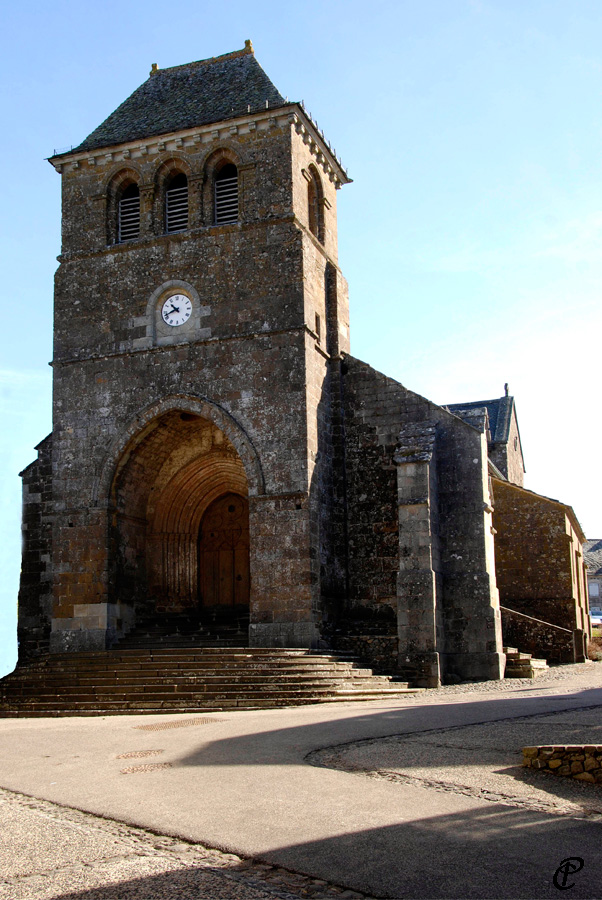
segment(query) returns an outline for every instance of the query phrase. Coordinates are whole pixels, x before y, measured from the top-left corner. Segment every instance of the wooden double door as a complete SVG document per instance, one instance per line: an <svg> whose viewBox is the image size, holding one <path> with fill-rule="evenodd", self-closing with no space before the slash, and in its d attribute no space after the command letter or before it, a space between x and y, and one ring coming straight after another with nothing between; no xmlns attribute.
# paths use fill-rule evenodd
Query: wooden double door
<svg viewBox="0 0 602 900"><path fill-rule="evenodd" d="M199 603L202 608L249 607L249 518L248 499L232 492L215 499L204 513L200 526L198 550L199 566Z"/></svg>

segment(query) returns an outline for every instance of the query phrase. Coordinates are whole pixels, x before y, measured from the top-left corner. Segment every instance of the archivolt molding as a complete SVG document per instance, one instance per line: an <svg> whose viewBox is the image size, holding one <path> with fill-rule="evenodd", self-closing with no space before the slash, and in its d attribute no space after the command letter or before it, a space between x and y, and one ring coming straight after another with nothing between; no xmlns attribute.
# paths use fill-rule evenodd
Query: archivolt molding
<svg viewBox="0 0 602 900"><path fill-rule="evenodd" d="M232 492L243 496L247 495L247 482L240 458L209 453L190 462L174 475L164 487L160 494L147 509L147 519L150 525L150 534L166 533L198 535L201 520L204 513L214 500L225 493Z"/></svg>
<svg viewBox="0 0 602 900"><path fill-rule="evenodd" d="M244 153L239 145L231 141L221 141L219 146L210 148L201 160L199 164L199 171L203 172L207 178L212 178L216 168L222 161L226 160L240 168L249 165L248 155Z"/></svg>
<svg viewBox="0 0 602 900"><path fill-rule="evenodd" d="M127 164L122 163L118 166L115 166L104 180L103 185L103 191L106 193L116 192L123 183L127 181L131 181L141 186L143 181L143 177L139 166L132 164L128 159Z"/></svg>
<svg viewBox="0 0 602 900"><path fill-rule="evenodd" d="M192 165L186 155L181 154L174 155L170 154L163 159L155 171L154 178L156 185L159 186L170 174L183 173L190 179L193 174L193 170Z"/></svg>
<svg viewBox="0 0 602 900"><path fill-rule="evenodd" d="M265 494L265 481L259 456L251 440L245 431L232 415L218 405L206 398L187 395L171 395L146 407L133 418L130 423L112 443L101 466L94 496L94 506L108 509L112 504L112 489L118 475L127 462L131 453L153 429L156 419L167 412L183 412L193 414L210 421L224 433L236 450L242 462L248 482L249 497Z"/></svg>

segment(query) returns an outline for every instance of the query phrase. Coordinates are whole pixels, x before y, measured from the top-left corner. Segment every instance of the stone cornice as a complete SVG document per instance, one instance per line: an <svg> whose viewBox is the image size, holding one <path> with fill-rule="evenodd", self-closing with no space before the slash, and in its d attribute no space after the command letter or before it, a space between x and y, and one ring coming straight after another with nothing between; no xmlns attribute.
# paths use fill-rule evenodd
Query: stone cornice
<svg viewBox="0 0 602 900"><path fill-rule="evenodd" d="M308 146L317 163L337 188L351 181L335 152L301 104L292 103L273 109L268 108L263 112L167 134L158 135L121 144L89 150L66 152L51 156L48 160L58 173L80 169L111 166L118 162L134 161L164 154L196 154L206 145L216 141L230 140L234 137L258 131L266 131L275 127L284 127L292 125Z"/></svg>
<svg viewBox="0 0 602 900"><path fill-rule="evenodd" d="M295 104L295 111L292 119L296 132L302 136L303 140L308 146L316 161L335 184L337 188L352 181L340 160L322 132L302 104Z"/></svg>
<svg viewBox="0 0 602 900"><path fill-rule="evenodd" d="M187 152L197 153L204 144L259 130L267 130L276 126L285 126L293 121L295 103L283 107L267 109L263 112L171 133L158 135L116 145L89 150L66 152L52 155L48 160L59 173L85 166L93 167L131 159L138 159L157 154Z"/></svg>

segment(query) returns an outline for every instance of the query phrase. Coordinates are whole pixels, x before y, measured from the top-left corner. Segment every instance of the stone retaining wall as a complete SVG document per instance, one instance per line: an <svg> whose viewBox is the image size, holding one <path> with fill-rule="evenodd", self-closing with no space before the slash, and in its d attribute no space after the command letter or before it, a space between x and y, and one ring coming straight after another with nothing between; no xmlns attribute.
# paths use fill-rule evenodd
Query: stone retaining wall
<svg viewBox="0 0 602 900"><path fill-rule="evenodd" d="M523 766L549 771L559 776L569 777L582 781L591 783L602 784L602 745L579 745L551 746L544 746L523 747Z"/></svg>
<svg viewBox="0 0 602 900"><path fill-rule="evenodd" d="M554 663L572 663L577 661L574 644L573 631L541 620L501 605L502 628L505 646L519 647L521 651Z"/></svg>

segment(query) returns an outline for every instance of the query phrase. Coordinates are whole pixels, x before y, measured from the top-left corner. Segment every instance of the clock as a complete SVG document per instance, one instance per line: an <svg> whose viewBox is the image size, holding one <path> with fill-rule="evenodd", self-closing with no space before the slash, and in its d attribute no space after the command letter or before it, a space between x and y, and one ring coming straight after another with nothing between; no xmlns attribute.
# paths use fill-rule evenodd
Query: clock
<svg viewBox="0 0 602 900"><path fill-rule="evenodd" d="M186 295L180 294L172 294L163 304L161 314L163 321L168 325L174 327L180 326L187 322L192 313L192 305L191 301Z"/></svg>

